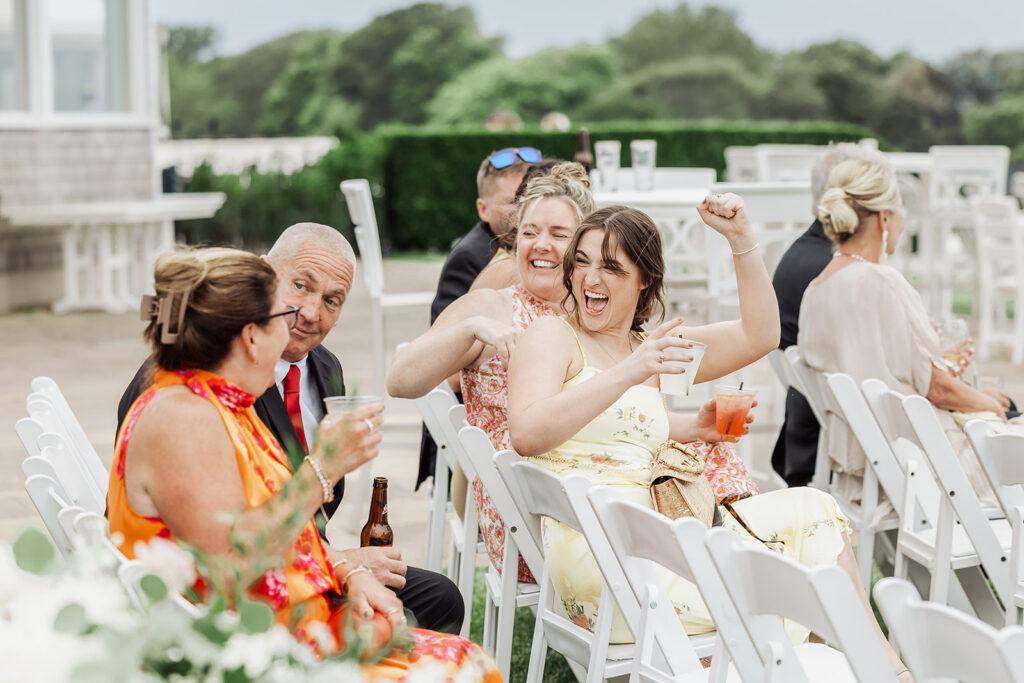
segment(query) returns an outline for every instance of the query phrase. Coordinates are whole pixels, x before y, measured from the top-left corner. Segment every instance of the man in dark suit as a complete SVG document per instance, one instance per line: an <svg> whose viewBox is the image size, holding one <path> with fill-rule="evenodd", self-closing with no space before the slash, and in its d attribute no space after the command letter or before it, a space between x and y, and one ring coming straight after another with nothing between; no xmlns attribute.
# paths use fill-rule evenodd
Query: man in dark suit
<svg viewBox="0 0 1024 683"><path fill-rule="evenodd" d="M348 241L332 227L311 223L301 223L286 228L265 258L276 270L282 302L299 308L297 323L291 330L289 341L275 367L275 384L256 400L253 407L284 448L294 469L300 465L316 432L318 423L326 412L324 397L344 394L343 372L338 358L320 344L337 322L355 275L355 255ZM354 566L367 565L381 582L394 590L414 619L414 623L428 629L458 632L464 616L463 600L455 584L440 574L406 566L396 548L359 548L342 551L342 556ZM149 384L151 369L148 361L138 372L118 404L118 427L131 405ZM344 492L344 479L336 485L334 502L324 504L324 511L328 517L334 513Z"/></svg>
<svg viewBox="0 0 1024 683"><path fill-rule="evenodd" d="M431 306L431 325L444 309L457 299L468 292L475 279L495 254L498 238L512 228L516 206L516 192L531 163L541 162L541 154L537 149L527 147L515 149L510 148L494 152L482 161L476 177L478 192L476 206L480 220L452 249L441 271L436 294ZM416 488L435 472L436 446L424 426Z"/></svg>
<svg viewBox="0 0 1024 683"><path fill-rule="evenodd" d="M797 343L800 307L805 290L827 265L832 257L833 245L817 217L807 231L795 240L780 260L772 280L779 306L781 326L780 350ZM787 392L784 422L772 455L772 468L791 486L803 486L809 483L814 473L820 428L804 396L791 387ZM812 211L815 217L831 171L842 162L851 159L863 159L878 152L850 143L841 143L833 146L814 166L811 179Z"/></svg>

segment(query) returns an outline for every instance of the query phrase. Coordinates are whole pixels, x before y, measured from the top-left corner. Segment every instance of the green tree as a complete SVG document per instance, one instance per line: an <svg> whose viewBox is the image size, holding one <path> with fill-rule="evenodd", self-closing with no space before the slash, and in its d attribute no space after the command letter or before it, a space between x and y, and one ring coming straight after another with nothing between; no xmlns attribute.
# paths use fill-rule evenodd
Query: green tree
<svg viewBox="0 0 1024 683"><path fill-rule="evenodd" d="M754 72L762 72L768 62L769 54L754 43L753 39L737 26L735 11L712 6L692 9L684 3L673 9L656 11L641 18L622 36L612 41L614 47L621 53L626 73L637 71L648 65L668 61L675 62L685 58L699 56L709 57L726 54Z"/></svg>
<svg viewBox="0 0 1024 683"><path fill-rule="evenodd" d="M933 144L949 144L961 142L959 117L955 104L955 89L951 79L925 62L907 54L899 54L892 59L890 70L878 86L873 102L874 108L868 117L869 126L889 140L908 150L924 151Z"/></svg>
<svg viewBox="0 0 1024 683"><path fill-rule="evenodd" d="M944 65L943 70L952 81L958 105L964 105L976 102L983 103L991 103L1006 94L1024 94L1024 51L1012 51L992 54L986 51L975 51L958 55Z"/></svg>
<svg viewBox="0 0 1024 683"><path fill-rule="evenodd" d="M867 125L875 108L874 92L879 81L885 77L889 63L858 42L847 40L838 40L811 46L804 50L788 54L783 61L800 65L810 73L815 86L823 95L827 104L826 117L832 120Z"/></svg>
<svg viewBox="0 0 1024 683"><path fill-rule="evenodd" d="M1024 94L1005 97L990 104L975 103L966 107L963 113L963 128L965 140L968 144L1005 145L1011 148L1013 163L1024 163Z"/></svg>
<svg viewBox="0 0 1024 683"><path fill-rule="evenodd" d="M190 65L209 60L213 55L214 48L220 37L215 28L208 26L176 26L168 28L168 33L166 47L168 58L176 60L179 65Z"/></svg>
<svg viewBox="0 0 1024 683"><path fill-rule="evenodd" d="M696 119L716 117L727 119L751 118L760 96L759 79L750 74L743 64L729 56L698 56L671 62L653 64L637 73L601 90L584 110L584 117L590 120L609 120L633 118L683 118Z"/></svg>
<svg viewBox="0 0 1024 683"><path fill-rule="evenodd" d="M499 53L499 43L480 36L472 10L467 7L452 8L439 3L423 3L378 16L363 28L347 36L329 63L329 78L335 92L346 100L360 106L363 112L362 124L369 127L384 122L421 123L427 119L427 105L441 87L459 72Z"/></svg>
<svg viewBox="0 0 1024 683"><path fill-rule="evenodd" d="M829 118L829 104L825 95L816 83L815 75L809 68L795 60L782 60L771 76L770 87L766 88L755 112L756 118L791 120L824 120Z"/></svg>
<svg viewBox="0 0 1024 683"><path fill-rule="evenodd" d="M616 55L606 46L580 46L567 49L548 49L521 60L511 61L503 57L491 59L465 71L442 87L427 107L431 124L453 126L481 126L493 110L513 110L529 123L537 123L541 117L552 111L560 111L572 117L598 92L617 79L620 72Z"/></svg>

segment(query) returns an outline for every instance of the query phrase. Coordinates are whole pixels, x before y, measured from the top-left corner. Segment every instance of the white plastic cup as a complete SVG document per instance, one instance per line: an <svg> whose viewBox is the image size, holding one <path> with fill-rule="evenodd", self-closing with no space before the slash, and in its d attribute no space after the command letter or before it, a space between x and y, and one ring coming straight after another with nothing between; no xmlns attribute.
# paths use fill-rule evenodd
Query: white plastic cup
<svg viewBox="0 0 1024 683"><path fill-rule="evenodd" d="M693 346L686 350L693 359L689 361L678 361L666 360L665 365L684 367L685 372L681 374L660 374L660 389L661 393L679 396L688 396L692 387L694 379L706 349L706 344L696 341L686 340Z"/></svg>
<svg viewBox="0 0 1024 683"><path fill-rule="evenodd" d="M650 191L654 189L654 173L657 144L655 140L633 140L630 144L635 185L636 191Z"/></svg>
<svg viewBox="0 0 1024 683"><path fill-rule="evenodd" d="M369 395L354 395L352 396L334 396L324 398L324 402L327 408L327 413L332 415L336 414L344 416L363 406L382 401L381 397Z"/></svg>
<svg viewBox="0 0 1024 683"><path fill-rule="evenodd" d="M595 155L595 164L600 176L602 191L613 192L617 190L617 172L620 167L621 153L621 142L616 140L596 141L594 145Z"/></svg>

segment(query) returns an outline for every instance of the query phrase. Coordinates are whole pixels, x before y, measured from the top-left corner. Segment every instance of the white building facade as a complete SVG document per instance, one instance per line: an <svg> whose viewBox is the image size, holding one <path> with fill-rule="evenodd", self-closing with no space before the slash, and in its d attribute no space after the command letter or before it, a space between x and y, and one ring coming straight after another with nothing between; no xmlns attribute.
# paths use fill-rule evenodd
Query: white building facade
<svg viewBox="0 0 1024 683"><path fill-rule="evenodd" d="M160 44L150 0L0 0L0 311L48 304L58 311L82 309L127 310L138 306L139 296L149 287L154 256L173 245L173 220L212 216L224 200L220 194L162 195L156 149L162 125L159 112Z"/></svg>

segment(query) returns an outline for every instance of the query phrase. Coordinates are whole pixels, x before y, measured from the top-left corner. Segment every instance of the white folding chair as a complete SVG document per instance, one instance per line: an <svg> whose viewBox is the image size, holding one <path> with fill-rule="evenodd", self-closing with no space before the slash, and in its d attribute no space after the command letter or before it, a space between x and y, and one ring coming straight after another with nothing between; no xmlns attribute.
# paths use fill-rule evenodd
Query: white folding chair
<svg viewBox="0 0 1024 683"><path fill-rule="evenodd" d="M758 170L757 155L754 147L740 146L730 146L725 148L724 153L726 166L725 179L729 182L758 182Z"/></svg>
<svg viewBox="0 0 1024 683"><path fill-rule="evenodd" d="M38 437L39 457L49 462L65 496L70 504L79 506L86 510L102 514L106 507L105 495L106 487L100 490L75 449L69 446L64 436L53 432L46 432Z"/></svg>
<svg viewBox="0 0 1024 683"><path fill-rule="evenodd" d="M713 654L708 680L719 681L733 678L738 673L748 681L762 677L763 666L711 561L703 542L707 529L698 521L686 518L673 521L654 511L631 502L619 500L613 486L593 487L587 495L613 556L618 560L630 590L629 595L618 602L639 601L641 614L633 674L639 680L670 680L695 671L696 657ZM718 631L689 637L684 630L667 591L656 570L655 564L696 584ZM669 671L653 658L658 653L669 663ZM727 668L731 658L734 670Z"/></svg>
<svg viewBox="0 0 1024 683"><path fill-rule="evenodd" d="M942 680L954 680L966 683L1021 683L1024 679L1024 628L1010 627L999 630L973 617L939 603L922 601L915 588L907 582L896 578L885 578L874 587L875 600L901 652L901 657L918 683Z"/></svg>
<svg viewBox="0 0 1024 683"><path fill-rule="evenodd" d="M424 568L438 573L441 569L443 542L446 517L451 505L448 501L449 478L454 459L451 448L442 430L442 424L448 420L448 409L457 403L454 394L445 381L437 387L414 401L426 428L437 447L437 454L433 479L431 503L428 516Z"/></svg>
<svg viewBox="0 0 1024 683"><path fill-rule="evenodd" d="M616 604L614 592L608 587L609 579L604 570L611 568L612 579L625 588L625 579L606 545L591 549L603 578L595 628L591 631L572 622L567 615L555 591L546 561L538 581L540 589L527 682L535 683L543 680L545 657L549 647L585 667L588 683L628 674L631 668L634 645L609 645L609 639ZM514 451L503 451L495 456L495 466L524 518L526 529L542 552L541 515L546 516L584 535L584 518L591 526L591 535L585 535L588 542L598 525L583 496L591 484L582 474L563 478L534 464L525 462ZM576 491L579 506L570 499L569 490ZM625 609L636 609L635 601ZM604 553L601 561L596 560L599 553Z"/></svg>
<svg viewBox="0 0 1024 683"><path fill-rule="evenodd" d="M1024 513L1024 467L1024 435L1017 433L998 433L990 422L976 419L969 421L965 427L965 431L1004 512L1012 530L1008 593L1008 602L1004 602L1007 625L1021 625L1024 621L1024 524L1022 520Z"/></svg>
<svg viewBox="0 0 1024 683"><path fill-rule="evenodd" d="M855 680L863 683L895 680L889 661L870 622L869 617L848 575L837 566L825 565L809 568L781 554L763 548L746 545L730 530L716 528L708 532L705 541L713 562L751 640L760 650L766 664L763 681ZM797 655L778 617L790 619L810 629L834 647L805 648Z"/></svg>
<svg viewBox="0 0 1024 683"><path fill-rule="evenodd" d="M977 281L977 296L974 311L979 316L978 343L978 359L983 360L989 358L993 344L1007 345L1010 349L1012 362L1017 366L1024 362L1024 313L1018 313L1024 305L1024 218L1016 198L1007 196L973 196L968 199L974 234ZM1014 306L1014 316L1012 321L1007 318L1007 306L1011 300Z"/></svg>
<svg viewBox="0 0 1024 683"><path fill-rule="evenodd" d="M895 576L907 579L908 559L920 564L931 572L929 599L945 603L959 598L960 593L951 594L950 590L962 587L968 601L979 617L994 623L1002 623L1006 614L995 601L988 583L976 568L983 563L957 509L960 500L972 499L998 542L983 541L983 552L990 555L995 544L1009 548L1011 532L1006 519L990 519L990 513L982 508L954 453L955 469L939 454L943 477L935 469L934 435L928 439L931 453L923 446L918 428L928 430L924 408L931 412L932 423L952 454L952 450L930 403L922 397L913 403L918 426L913 425L903 404L906 397L875 380L862 385L865 396L880 428L904 466L906 477L904 508L901 512L895 562ZM967 512L969 503L965 503L962 507L974 526L976 514ZM1005 578L1009 575L1005 567L996 574ZM955 570L957 582L951 583ZM1005 580L999 590L1005 590Z"/></svg>
<svg viewBox="0 0 1024 683"><path fill-rule="evenodd" d="M371 299L371 341L373 353L374 373L373 391L378 395L384 396L385 358L385 333L384 316L392 312L406 312L412 309L424 309L430 306L435 296L434 291L425 291L401 293L384 293L382 256L378 228L374 210L370 185L366 179L353 179L341 182L340 186L346 200L350 217L355 226L354 230L360 254L365 283Z"/></svg>
<svg viewBox="0 0 1024 683"><path fill-rule="evenodd" d="M459 430L458 437L470 461L472 473L481 480L483 487L505 525L506 532L501 574L488 563L486 578L485 622L482 646L487 653L492 655L503 678L507 681L509 673L515 608L525 606L536 607L539 596L539 585L518 582L518 565L520 552L534 576L541 575L544 565L542 552L527 529L525 521L494 464L495 450L486 434L477 427L467 426Z"/></svg>
<svg viewBox="0 0 1024 683"><path fill-rule="evenodd" d="M828 450L828 425L824 406L824 402L819 385L814 379L813 371L803 360L802 355L797 345L792 345L783 351L791 369L791 384L805 397L820 427L814 474L809 485L815 488L826 491L830 490L831 465Z"/></svg>
<svg viewBox="0 0 1024 683"><path fill-rule="evenodd" d="M810 182L811 172L814 165L828 150L827 146L799 144L769 144L758 144L754 149L757 164L758 174L757 180L761 182L802 181Z"/></svg>
<svg viewBox="0 0 1024 683"><path fill-rule="evenodd" d="M858 532L857 558L861 580L867 588L870 584L876 538L885 540L885 535L878 533L899 528L899 513L903 508L905 475L869 408L863 394L850 376L843 373L821 373L811 370L819 386L825 413L833 416L851 431L866 456L860 503L855 506L851 504L844 511ZM876 511L880 488L897 512L883 519L876 519Z"/></svg>
<svg viewBox="0 0 1024 683"><path fill-rule="evenodd" d="M39 394L49 402L59 422L61 429L48 426L47 431L57 431L65 436L69 445L73 448L82 465L95 484L97 489L105 495L109 480L109 471L88 438L78 419L55 381L48 377L40 376L33 379L31 384L34 394Z"/></svg>
<svg viewBox="0 0 1024 683"><path fill-rule="evenodd" d="M464 600L467 615L471 614L472 602L475 586L475 571L477 554L484 551L483 544L478 542L479 528L475 503L471 490L467 490L461 520L454 514L450 519L449 526L450 544L447 564L450 579L457 584ZM475 467L459 438L458 434L461 429L467 426L465 406L459 402L449 408L447 417L441 428L456 462L462 470L469 484L476 478ZM470 626L470 618L464 620L461 636L468 637Z"/></svg>
<svg viewBox="0 0 1024 683"><path fill-rule="evenodd" d="M708 190L716 181L717 172L711 168L689 168L655 167L653 173L653 190L694 188ZM624 167L616 170L615 181L615 192L636 191L635 172L632 167Z"/></svg>
<svg viewBox="0 0 1024 683"><path fill-rule="evenodd" d="M25 488L44 524L59 551L66 556L72 552L72 542L59 520L60 512L70 506L62 489L57 481L43 474L33 474L26 479Z"/></svg>

